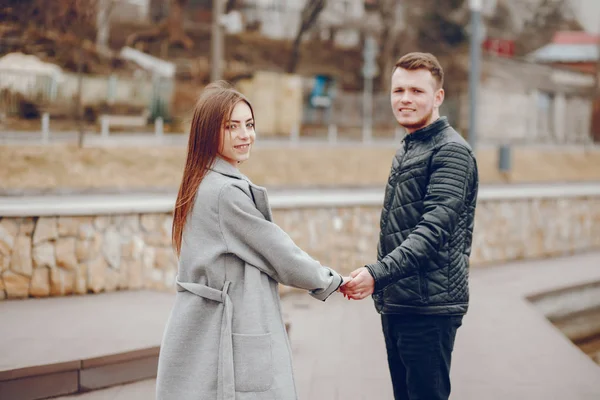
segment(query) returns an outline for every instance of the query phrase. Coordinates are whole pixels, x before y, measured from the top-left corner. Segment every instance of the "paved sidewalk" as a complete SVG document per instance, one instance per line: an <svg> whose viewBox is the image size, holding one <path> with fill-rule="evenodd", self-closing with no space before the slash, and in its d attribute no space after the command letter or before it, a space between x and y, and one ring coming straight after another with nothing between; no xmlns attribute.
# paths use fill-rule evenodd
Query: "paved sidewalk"
<svg viewBox="0 0 600 400"><path fill-rule="evenodd" d="M600 367L595 364L554 327L524 296L581 284L600 281L600 252L569 257L475 269L471 275L471 307L457 336L452 371L453 389L452 400L548 400L600 400ZM385 353L378 317L369 299L362 302L348 301L336 294L323 304L304 294L295 294L284 298L284 308L292 323L291 336L299 395L302 400L384 400L392 398ZM67 396L59 399L101 400L152 400L154 381L150 380L78 396Z"/></svg>

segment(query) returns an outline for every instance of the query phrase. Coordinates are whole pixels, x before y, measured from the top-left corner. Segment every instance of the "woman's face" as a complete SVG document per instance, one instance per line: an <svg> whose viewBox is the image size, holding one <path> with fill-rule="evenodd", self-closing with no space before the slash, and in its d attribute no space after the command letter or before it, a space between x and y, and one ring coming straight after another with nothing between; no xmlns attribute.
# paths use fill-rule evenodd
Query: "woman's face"
<svg viewBox="0 0 600 400"><path fill-rule="evenodd" d="M237 168L240 163L249 159L251 148L255 140L254 121L251 110L247 103L243 101L239 101L234 107L229 121L225 121L224 125L221 130L221 148L219 154L221 157Z"/></svg>

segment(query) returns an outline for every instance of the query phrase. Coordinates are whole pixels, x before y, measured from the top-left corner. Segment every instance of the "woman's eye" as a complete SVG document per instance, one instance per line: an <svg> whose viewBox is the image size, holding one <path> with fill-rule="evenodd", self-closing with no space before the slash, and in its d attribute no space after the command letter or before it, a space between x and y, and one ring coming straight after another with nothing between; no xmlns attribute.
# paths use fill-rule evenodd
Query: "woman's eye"
<svg viewBox="0 0 600 400"><path fill-rule="evenodd" d="M254 126L254 123L249 123L245 126L248 128L252 128L253 130Z"/></svg>

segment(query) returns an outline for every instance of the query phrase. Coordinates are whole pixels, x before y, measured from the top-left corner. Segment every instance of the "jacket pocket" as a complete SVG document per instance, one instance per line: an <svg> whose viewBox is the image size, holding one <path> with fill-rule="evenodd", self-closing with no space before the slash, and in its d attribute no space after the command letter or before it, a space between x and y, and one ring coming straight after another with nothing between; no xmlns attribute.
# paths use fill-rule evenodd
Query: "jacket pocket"
<svg viewBox="0 0 600 400"><path fill-rule="evenodd" d="M271 334L239 334L233 333L232 338L233 348L235 386L236 392L263 392L271 389L273 378L273 371Z"/></svg>

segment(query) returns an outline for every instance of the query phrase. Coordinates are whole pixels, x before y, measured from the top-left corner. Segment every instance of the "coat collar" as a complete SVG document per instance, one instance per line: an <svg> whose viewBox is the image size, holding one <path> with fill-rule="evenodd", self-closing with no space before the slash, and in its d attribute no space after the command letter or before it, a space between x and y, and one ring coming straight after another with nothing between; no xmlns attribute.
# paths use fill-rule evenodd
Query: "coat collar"
<svg viewBox="0 0 600 400"><path fill-rule="evenodd" d="M217 156L214 163L210 169L223 175L239 179L244 179L243 174L239 170L239 169L235 167L225 160L219 156Z"/></svg>
<svg viewBox="0 0 600 400"><path fill-rule="evenodd" d="M217 156L213 165L210 169L223 175L237 179L243 180L248 183L250 193L257 209L261 212L268 221L272 221L272 213L269 205L267 192L265 188L255 185L235 167L221 157Z"/></svg>
<svg viewBox="0 0 600 400"><path fill-rule="evenodd" d="M435 121L429 125L414 132L410 134L407 134L403 140L407 142L416 141L424 141L445 129L450 126L448 122L447 117L442 116Z"/></svg>

